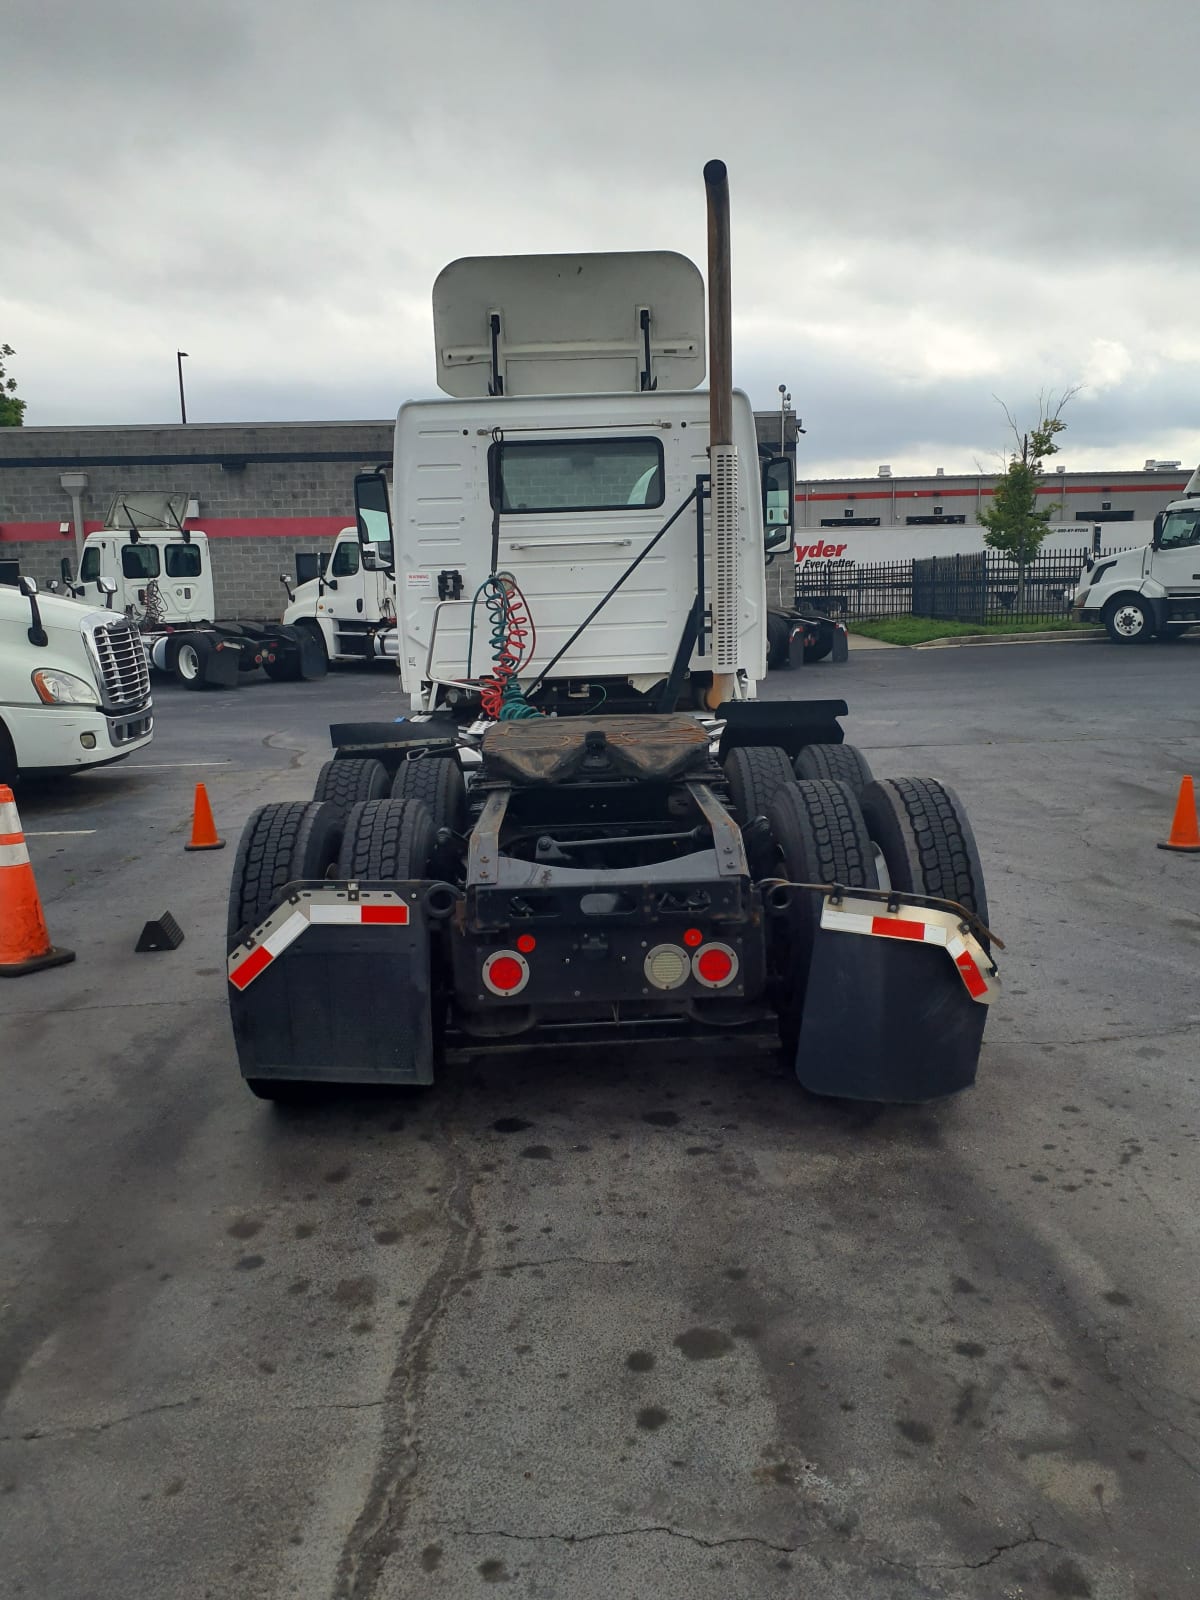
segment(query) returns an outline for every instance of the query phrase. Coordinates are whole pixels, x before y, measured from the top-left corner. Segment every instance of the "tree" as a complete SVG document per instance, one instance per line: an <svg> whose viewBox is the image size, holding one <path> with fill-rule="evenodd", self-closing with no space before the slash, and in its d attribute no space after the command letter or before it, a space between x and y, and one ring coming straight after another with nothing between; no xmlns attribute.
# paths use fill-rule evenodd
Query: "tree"
<svg viewBox="0 0 1200 1600"><path fill-rule="evenodd" d="M979 511L979 522L984 528L985 544L1007 555L1018 566L1018 591L1016 601L1018 609L1024 606L1026 566L1036 557L1058 503L1038 506L1038 489L1045 459L1057 452L1056 436L1067 427L1060 414L1077 390L1069 389L1056 401L1048 394L1038 396L1038 423L1023 433L1008 407L1000 402L1014 436L1015 446L1009 453L1006 471L994 488L991 504Z"/></svg>
<svg viewBox="0 0 1200 1600"><path fill-rule="evenodd" d="M27 403L16 396L16 379L7 377L4 360L15 353L11 346L5 343L0 345L0 426L9 426L18 427L22 425Z"/></svg>

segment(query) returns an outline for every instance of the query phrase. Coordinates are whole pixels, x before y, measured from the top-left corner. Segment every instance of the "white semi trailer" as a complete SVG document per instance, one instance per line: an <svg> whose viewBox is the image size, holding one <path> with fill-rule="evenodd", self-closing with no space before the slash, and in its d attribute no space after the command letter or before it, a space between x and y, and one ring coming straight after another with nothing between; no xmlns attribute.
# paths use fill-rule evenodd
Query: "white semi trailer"
<svg viewBox="0 0 1200 1600"><path fill-rule="evenodd" d="M817 1092L879 1100L927 1100L973 1082L987 1008L996 990L982 871L966 816L953 793L931 777L874 781L863 756L842 741L843 700L756 700L767 657L764 551L791 551L794 496L790 461L759 462L749 404L732 389L725 166L708 163L710 393L698 393L706 367L703 280L689 261L669 254L476 258L447 267L433 291L438 378L447 398L404 405L397 421L391 493L383 469L355 481L361 548L396 573L400 673L413 709L392 721L339 725L313 800L266 804L249 818L234 864L228 915L228 992L241 1072L256 1095L281 1100L337 1083L428 1084L445 1053L676 1042L683 1071L690 1051L735 1034L777 1036L803 1084Z"/></svg>

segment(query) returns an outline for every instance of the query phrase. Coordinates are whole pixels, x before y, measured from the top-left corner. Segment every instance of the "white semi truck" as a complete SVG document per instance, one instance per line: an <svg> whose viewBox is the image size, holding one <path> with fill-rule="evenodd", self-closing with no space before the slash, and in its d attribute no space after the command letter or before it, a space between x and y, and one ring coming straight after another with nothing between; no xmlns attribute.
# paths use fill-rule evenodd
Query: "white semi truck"
<svg viewBox="0 0 1200 1600"><path fill-rule="evenodd" d="M704 283L690 261L665 253L468 259L445 268L433 291L440 399L404 405L398 416L390 493L385 470L355 480L361 549L396 572L400 674L411 708L391 721L338 725L312 800L265 804L248 819L234 863L228 911L228 996L241 1073L254 1093L276 1101L345 1083L427 1084L447 1054L549 1048L566 1064L574 1046L676 1045L683 1073L691 1051L736 1035L775 1038L810 1091L875 1100L923 1101L972 1083L988 1006L997 989L982 870L965 814L953 792L931 777L875 781L863 756L843 741L844 700L756 700L767 648L764 552L792 549L794 492L789 460L759 461L749 403L732 389L727 182L723 163L708 167L710 393L698 393L706 368Z"/></svg>
<svg viewBox="0 0 1200 1600"><path fill-rule="evenodd" d="M1200 624L1200 467L1186 484L1184 498L1170 502L1154 519L1152 541L1143 547L1088 560L1075 592L1072 611L1079 621L1102 622L1114 642L1125 644L1175 638L1191 625Z"/></svg>
<svg viewBox="0 0 1200 1600"><path fill-rule="evenodd" d="M236 686L243 677L261 667L269 677L280 680L313 679L326 675L327 659L321 627L311 618L289 627L275 620L221 620L217 618L210 542L203 530L187 527L174 510L170 496L144 497L131 507L130 497L116 496L102 529L86 536L77 580L69 589L80 598L102 597L110 586L115 591L117 605L139 632L151 667L193 689ZM145 505L151 498L162 502L157 515Z"/></svg>
<svg viewBox="0 0 1200 1600"><path fill-rule="evenodd" d="M0 586L0 783L10 785L33 774L64 773L121 760L150 741L154 729L148 667L136 630L122 614L39 591L35 580L25 577L15 586Z"/></svg>
<svg viewBox="0 0 1200 1600"><path fill-rule="evenodd" d="M381 659L396 661L398 648L395 577L389 546L362 548L355 525L340 530L322 575L294 586L286 574L280 574L289 602L282 616L284 625L318 629L328 660L343 663Z"/></svg>

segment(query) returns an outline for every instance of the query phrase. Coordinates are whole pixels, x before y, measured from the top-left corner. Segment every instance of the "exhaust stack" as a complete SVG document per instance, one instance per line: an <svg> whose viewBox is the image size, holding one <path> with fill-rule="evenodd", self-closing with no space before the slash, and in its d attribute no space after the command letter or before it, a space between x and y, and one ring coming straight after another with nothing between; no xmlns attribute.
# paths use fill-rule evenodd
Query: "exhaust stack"
<svg viewBox="0 0 1200 1600"><path fill-rule="evenodd" d="M704 167L707 204L710 379L710 534L709 549L714 679L708 697L711 709L733 695L738 657L739 574L738 569L738 456L733 434L730 213L727 168L721 160L711 160Z"/></svg>

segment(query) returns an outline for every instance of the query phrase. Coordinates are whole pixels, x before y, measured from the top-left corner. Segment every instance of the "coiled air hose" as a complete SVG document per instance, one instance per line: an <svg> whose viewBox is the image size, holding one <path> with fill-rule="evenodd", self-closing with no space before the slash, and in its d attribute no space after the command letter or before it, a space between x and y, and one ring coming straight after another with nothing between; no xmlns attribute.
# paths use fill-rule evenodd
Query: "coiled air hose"
<svg viewBox="0 0 1200 1600"><path fill-rule="evenodd" d="M486 716L497 721L526 719L542 714L523 697L518 674L532 660L536 645L536 632L525 597L511 575L492 573L477 590L472 601L470 632L473 639L475 610L481 595L489 617L489 641L493 664L491 672L480 680L481 705Z"/></svg>

